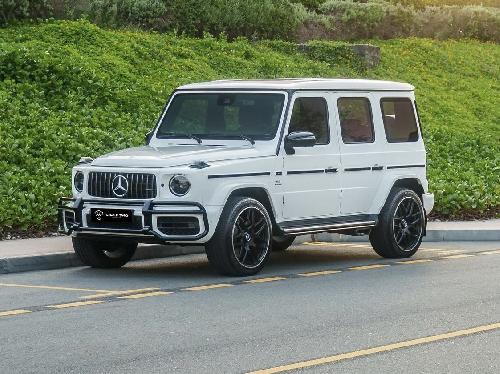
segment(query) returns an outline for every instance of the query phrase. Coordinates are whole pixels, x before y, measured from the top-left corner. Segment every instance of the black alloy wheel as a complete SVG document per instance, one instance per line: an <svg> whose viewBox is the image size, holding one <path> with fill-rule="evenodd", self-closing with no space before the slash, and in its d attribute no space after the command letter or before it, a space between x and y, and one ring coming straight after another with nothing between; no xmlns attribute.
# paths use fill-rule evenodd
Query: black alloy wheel
<svg viewBox="0 0 500 374"><path fill-rule="evenodd" d="M235 257L242 266L250 269L259 266L265 258L269 248L270 236L270 229L267 223L266 217L262 211L256 207L247 207L240 212L234 224L232 236L233 250Z"/></svg>
<svg viewBox="0 0 500 374"><path fill-rule="evenodd" d="M256 199L240 196L236 196L228 199L220 217L219 222L214 234L205 247L209 261L219 273L227 275L245 276L256 274L261 270L269 255L271 249L272 227L271 219L265 207Z"/></svg>
<svg viewBox="0 0 500 374"><path fill-rule="evenodd" d="M400 201L396 209L393 220L393 231L394 239L398 246L404 251L412 251L416 245L420 242L423 230L424 219L422 209L415 199L411 196L407 196Z"/></svg>
<svg viewBox="0 0 500 374"><path fill-rule="evenodd" d="M393 188L389 195L385 204L379 215L377 224L370 232L370 241L376 253L385 258L405 258L410 257L418 250L425 232L426 221L425 212L420 198L415 191L403 188Z"/></svg>

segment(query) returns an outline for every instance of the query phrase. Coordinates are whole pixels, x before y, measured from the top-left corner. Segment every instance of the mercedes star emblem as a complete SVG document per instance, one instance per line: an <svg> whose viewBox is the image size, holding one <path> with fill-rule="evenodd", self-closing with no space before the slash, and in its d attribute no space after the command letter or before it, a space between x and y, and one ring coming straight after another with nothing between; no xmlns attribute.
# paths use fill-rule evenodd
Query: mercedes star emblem
<svg viewBox="0 0 500 374"><path fill-rule="evenodd" d="M114 195L118 197L122 197L126 195L128 191L129 185L128 181L126 177L122 175L117 175L113 178L112 183L112 191Z"/></svg>
<svg viewBox="0 0 500 374"><path fill-rule="evenodd" d="M103 211L99 210L96 210L94 214L95 214L96 219L99 221L101 221L103 215L104 215Z"/></svg>

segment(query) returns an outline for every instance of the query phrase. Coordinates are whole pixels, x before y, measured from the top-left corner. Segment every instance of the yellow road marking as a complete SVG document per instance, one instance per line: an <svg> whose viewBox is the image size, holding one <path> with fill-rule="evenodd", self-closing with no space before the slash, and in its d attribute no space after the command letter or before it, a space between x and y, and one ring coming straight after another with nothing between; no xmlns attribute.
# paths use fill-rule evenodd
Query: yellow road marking
<svg viewBox="0 0 500 374"><path fill-rule="evenodd" d="M301 244L305 245L322 246L327 245L331 245L334 243L328 242L323 242L317 241L319 242L304 242Z"/></svg>
<svg viewBox="0 0 500 374"><path fill-rule="evenodd" d="M275 277L261 278L244 281L244 283L250 283L252 284L259 283L274 282L272 281L284 280L288 278L277 276L279 277Z"/></svg>
<svg viewBox="0 0 500 374"><path fill-rule="evenodd" d="M457 255L445 256L441 258L448 259L458 259L470 257L474 257L476 255L468 254L459 254Z"/></svg>
<svg viewBox="0 0 500 374"><path fill-rule="evenodd" d="M481 252L480 254L484 255L499 254L500 254L500 249L496 250L492 250L492 251Z"/></svg>
<svg viewBox="0 0 500 374"><path fill-rule="evenodd" d="M349 270L366 270L380 268L388 267L391 265L381 264L376 264L372 265L358 266L349 268Z"/></svg>
<svg viewBox="0 0 500 374"><path fill-rule="evenodd" d="M0 317L7 316L18 315L22 314L31 313L31 311L23 309L18 309L16 310L12 310L8 311L0 312Z"/></svg>
<svg viewBox="0 0 500 374"><path fill-rule="evenodd" d="M136 294L124 296L117 297L120 299L135 299L149 297L156 296L160 296L172 294L173 292L160 291L157 291L153 292L139 294Z"/></svg>
<svg viewBox="0 0 500 374"><path fill-rule="evenodd" d="M433 262L433 260L429 259L416 259L416 260L398 261L395 263L404 264L415 264L422 263Z"/></svg>
<svg viewBox="0 0 500 374"><path fill-rule="evenodd" d="M119 291L111 291L105 292L89 295L82 296L79 298L86 299L92 299L104 297L122 295L133 294L142 292L159 290L159 288L145 288L141 289L134 289Z"/></svg>
<svg viewBox="0 0 500 374"><path fill-rule="evenodd" d="M84 288L82 288L62 287L56 286L34 285L19 284L5 283L0 283L0 286L9 287L29 288L48 289L53 290L74 291L96 292L113 292L109 290L90 289Z"/></svg>
<svg viewBox="0 0 500 374"><path fill-rule="evenodd" d="M418 252L445 252L454 253L463 252L463 250L450 249L442 248L441 249L435 248L422 248L418 250L420 251Z"/></svg>
<svg viewBox="0 0 500 374"><path fill-rule="evenodd" d="M223 283L221 284L215 284L211 285L197 286L193 287L185 288L182 290L193 291L201 291L211 289L222 288L226 287L230 287L234 286L231 284Z"/></svg>
<svg viewBox="0 0 500 374"><path fill-rule="evenodd" d="M359 244L361 245L356 244L354 245L350 245L351 248L368 248L372 249L373 248L369 245L365 245Z"/></svg>
<svg viewBox="0 0 500 374"><path fill-rule="evenodd" d="M371 248L371 246L370 245L362 244L340 243L336 242L323 242L317 241L319 242L306 242L302 243L303 245L320 246L330 246L334 248L338 247L342 247L346 246L356 248Z"/></svg>
<svg viewBox="0 0 500 374"><path fill-rule="evenodd" d="M71 303L62 304L50 305L46 307L52 308L59 309L77 307L102 303L105 301L95 300L88 300L90 301L71 302Z"/></svg>
<svg viewBox="0 0 500 374"><path fill-rule="evenodd" d="M326 271L321 271L305 273L300 273L297 275L304 277L320 276L325 275L333 274L337 273L341 273L341 271L339 270L324 270Z"/></svg>
<svg viewBox="0 0 500 374"><path fill-rule="evenodd" d="M468 329L461 330L404 341L396 343L339 354L295 363L251 372L247 374L270 374L312 367L341 361L395 350L405 348L421 345L444 340L454 338L500 329L500 323L492 323L494 324L484 325Z"/></svg>

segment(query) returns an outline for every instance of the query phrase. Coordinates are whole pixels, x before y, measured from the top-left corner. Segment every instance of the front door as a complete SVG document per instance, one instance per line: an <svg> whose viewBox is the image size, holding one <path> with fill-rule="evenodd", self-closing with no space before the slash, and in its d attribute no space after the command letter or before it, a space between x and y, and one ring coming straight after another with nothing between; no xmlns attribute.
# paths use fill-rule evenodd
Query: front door
<svg viewBox="0 0 500 374"><path fill-rule="evenodd" d="M310 131L316 136L316 144L312 147L295 147L295 154L286 154L282 141L281 152L283 156L283 174L282 178L283 198L283 218L287 221L297 221L313 218L334 217L339 215L340 207L340 183L339 178L340 158L337 134L333 130L330 113L332 111L330 93L315 92L297 93L293 96L285 130L285 134L298 131Z"/></svg>

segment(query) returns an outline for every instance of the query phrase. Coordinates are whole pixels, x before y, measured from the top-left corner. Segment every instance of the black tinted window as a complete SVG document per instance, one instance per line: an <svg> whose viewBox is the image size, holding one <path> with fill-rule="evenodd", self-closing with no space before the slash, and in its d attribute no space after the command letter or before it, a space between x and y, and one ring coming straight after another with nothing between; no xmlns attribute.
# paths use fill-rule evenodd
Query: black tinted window
<svg viewBox="0 0 500 374"><path fill-rule="evenodd" d="M413 142L418 140L418 130L413 105L410 99L406 98L389 98L381 100L381 107L386 136L388 142Z"/></svg>
<svg viewBox="0 0 500 374"><path fill-rule="evenodd" d="M307 131L313 133L316 138L316 144L327 144L329 141L328 118L328 112L326 100L321 97L300 97L295 100L292 112L291 121L289 127L289 133L299 131Z"/></svg>
<svg viewBox="0 0 500 374"><path fill-rule="evenodd" d="M360 98L350 97L348 98L339 98L337 103L340 121L342 139L344 143L365 143L374 141L374 136L372 119L370 101L366 98Z"/></svg>
<svg viewBox="0 0 500 374"><path fill-rule="evenodd" d="M241 93L210 93L206 94L190 93L188 94L179 94L174 97L162 121L157 134L158 137L173 136L172 134L184 133L196 135L205 138L229 138L244 135L260 140L273 139L276 133L284 101L284 95L271 93L267 94Z"/></svg>

